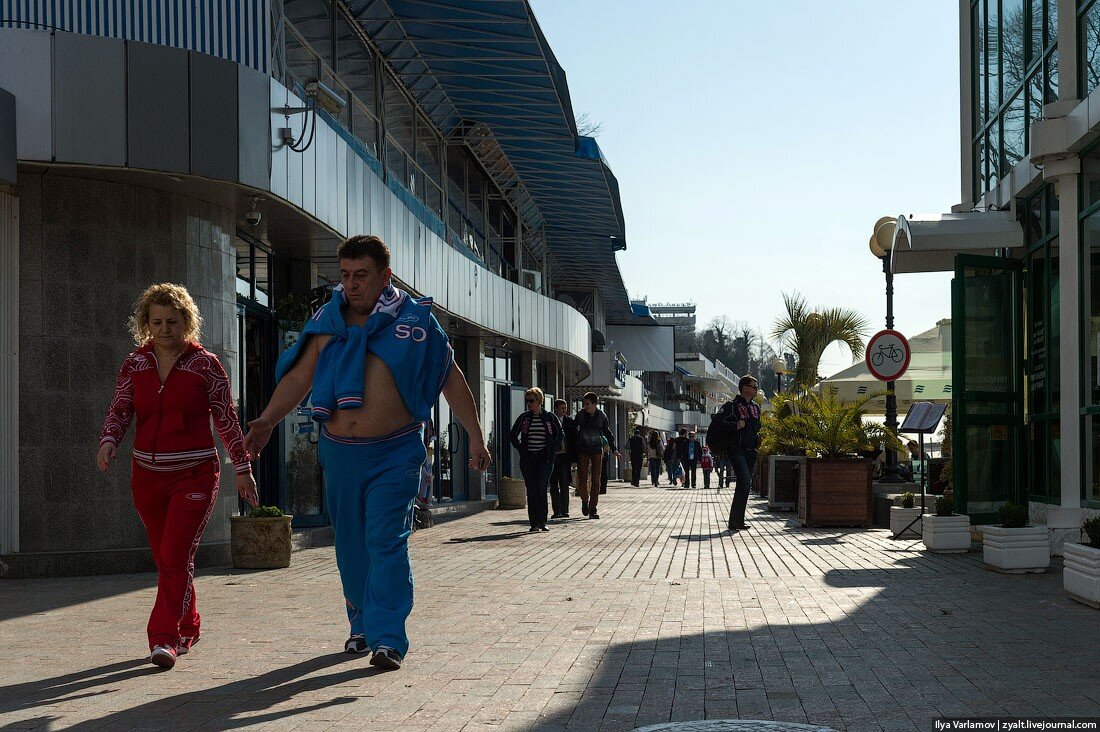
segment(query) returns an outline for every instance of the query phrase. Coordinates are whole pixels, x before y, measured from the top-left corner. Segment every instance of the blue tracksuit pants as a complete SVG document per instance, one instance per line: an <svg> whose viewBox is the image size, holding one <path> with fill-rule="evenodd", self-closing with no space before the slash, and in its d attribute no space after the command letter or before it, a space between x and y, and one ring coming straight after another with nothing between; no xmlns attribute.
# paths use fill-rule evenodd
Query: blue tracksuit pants
<svg viewBox="0 0 1100 732"><path fill-rule="evenodd" d="M409 643L404 624L413 606L413 581L407 540L411 533L413 504L420 486L422 465L426 457L421 423L417 423L384 436L375 438L354 438L332 435L322 428L318 446L318 458L324 473L326 504L335 535L335 552L352 633L363 633L368 647L388 646L405 656Z"/></svg>

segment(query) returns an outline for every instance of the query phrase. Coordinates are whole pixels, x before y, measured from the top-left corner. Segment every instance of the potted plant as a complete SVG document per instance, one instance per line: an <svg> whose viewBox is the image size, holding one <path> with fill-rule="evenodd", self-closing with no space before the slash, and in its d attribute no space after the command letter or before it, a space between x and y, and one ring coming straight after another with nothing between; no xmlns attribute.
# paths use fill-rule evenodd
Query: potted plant
<svg viewBox="0 0 1100 732"><path fill-rule="evenodd" d="M917 538L921 536L919 523L916 523L920 517L922 509L915 506L915 495L908 491L902 494L900 506L895 505L890 507L890 530L893 538Z"/></svg>
<svg viewBox="0 0 1100 732"><path fill-rule="evenodd" d="M499 484L497 488L498 500L498 508L503 509L520 509L526 507L526 484L522 479L509 476L501 476L499 480Z"/></svg>
<svg viewBox="0 0 1100 732"><path fill-rule="evenodd" d="M1100 608L1100 517L1094 517L1084 522L1083 529L1088 538L1088 543L1065 542L1063 552L1064 560L1063 581L1065 590L1075 600L1095 608Z"/></svg>
<svg viewBox="0 0 1100 732"><path fill-rule="evenodd" d="M1029 526L1028 506L1008 502L999 509L1001 525L982 527L983 560L988 567L1006 573L1044 573L1050 562L1050 549L1047 529L1044 525Z"/></svg>
<svg viewBox="0 0 1100 732"><path fill-rule="evenodd" d="M969 550L971 541L970 534L970 516L955 514L953 499L942 496L935 500L935 513L923 516L922 538L924 545L929 551L937 553L964 553Z"/></svg>
<svg viewBox="0 0 1100 732"><path fill-rule="evenodd" d="M868 395L860 401L848 403L811 392L800 396L777 414L770 427L776 443L794 446L810 456L800 474L797 507L798 519L806 526L836 526L853 525L868 526L873 523L872 480L873 462L857 457L858 452L879 443L900 450L901 444L895 435L882 425L866 422L864 406L878 394Z"/></svg>
<svg viewBox="0 0 1100 732"><path fill-rule="evenodd" d="M254 569L272 569L289 567L292 547L291 538L291 527L292 515L284 514L278 507L272 506L253 507L247 516L231 516L231 549L233 566L237 568Z"/></svg>

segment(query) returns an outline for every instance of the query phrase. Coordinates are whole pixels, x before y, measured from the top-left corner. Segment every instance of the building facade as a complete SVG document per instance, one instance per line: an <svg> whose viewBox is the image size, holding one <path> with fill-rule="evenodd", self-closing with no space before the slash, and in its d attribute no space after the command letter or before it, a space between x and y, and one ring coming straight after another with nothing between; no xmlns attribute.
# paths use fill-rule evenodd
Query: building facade
<svg viewBox="0 0 1100 732"><path fill-rule="evenodd" d="M898 218L891 261L895 272L952 270L952 418L955 489L960 507L978 523L992 523L1004 501L1028 502L1034 520L1049 526L1052 550L1058 554L1065 539L1077 539L1082 520L1100 510L1100 289L1100 148L1100 3L1093 0L961 0L960 5L961 202L944 214Z"/></svg>
<svg viewBox="0 0 1100 732"><path fill-rule="evenodd" d="M125 324L138 293L156 281L186 284L205 317L203 344L218 354L232 377L242 421L259 413L273 389L274 362L338 272L335 248L348 235L373 232L390 244L397 285L432 298L479 406L495 464L486 476L466 469L466 436L442 398L435 410L436 494L439 501L491 501L501 476L519 472L505 438L528 386L539 385L551 399L589 377L610 325L652 326L653 320L633 313L614 255L627 246L617 184L595 141L577 133L564 74L526 1L421 3L312 0L205 0L180 8L163 0L111 5L88 0L67 4L0 0L0 367L0 556L10 576L120 571L150 566L143 530L130 505L128 461L120 460L108 479L94 471L95 442L121 359L131 348ZM327 525L323 481L315 460L317 432L304 409L289 415L256 467L262 500L294 514L298 527ZM204 540L199 561L225 561L230 519L239 510L230 470Z"/></svg>

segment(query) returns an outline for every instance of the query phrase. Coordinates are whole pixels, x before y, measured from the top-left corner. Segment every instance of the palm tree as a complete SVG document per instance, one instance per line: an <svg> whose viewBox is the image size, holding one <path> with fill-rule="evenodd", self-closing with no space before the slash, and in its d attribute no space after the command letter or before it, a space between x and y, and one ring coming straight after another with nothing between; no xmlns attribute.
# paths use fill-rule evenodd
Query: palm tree
<svg viewBox="0 0 1100 732"><path fill-rule="evenodd" d="M797 355L794 385L799 389L808 389L819 381L818 369L821 358L827 347L833 343L840 342L847 345L856 359L862 357L864 352L863 338L868 328L868 321L856 311L845 308L811 309L800 294L783 295L787 315L776 322L771 336Z"/></svg>

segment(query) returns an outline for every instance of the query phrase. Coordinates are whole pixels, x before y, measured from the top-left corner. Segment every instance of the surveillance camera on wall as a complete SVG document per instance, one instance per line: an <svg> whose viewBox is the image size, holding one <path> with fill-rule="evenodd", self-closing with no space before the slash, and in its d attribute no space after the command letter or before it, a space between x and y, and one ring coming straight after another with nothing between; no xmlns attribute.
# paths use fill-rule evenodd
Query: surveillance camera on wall
<svg viewBox="0 0 1100 732"><path fill-rule="evenodd" d="M331 115L338 116L346 105L346 100L336 92L317 80L308 82L305 86L305 91L307 96L313 99L315 104Z"/></svg>
<svg viewBox="0 0 1100 732"><path fill-rule="evenodd" d="M259 211L253 210L247 212L245 217L248 224L253 227L257 226L261 223L262 215Z"/></svg>

